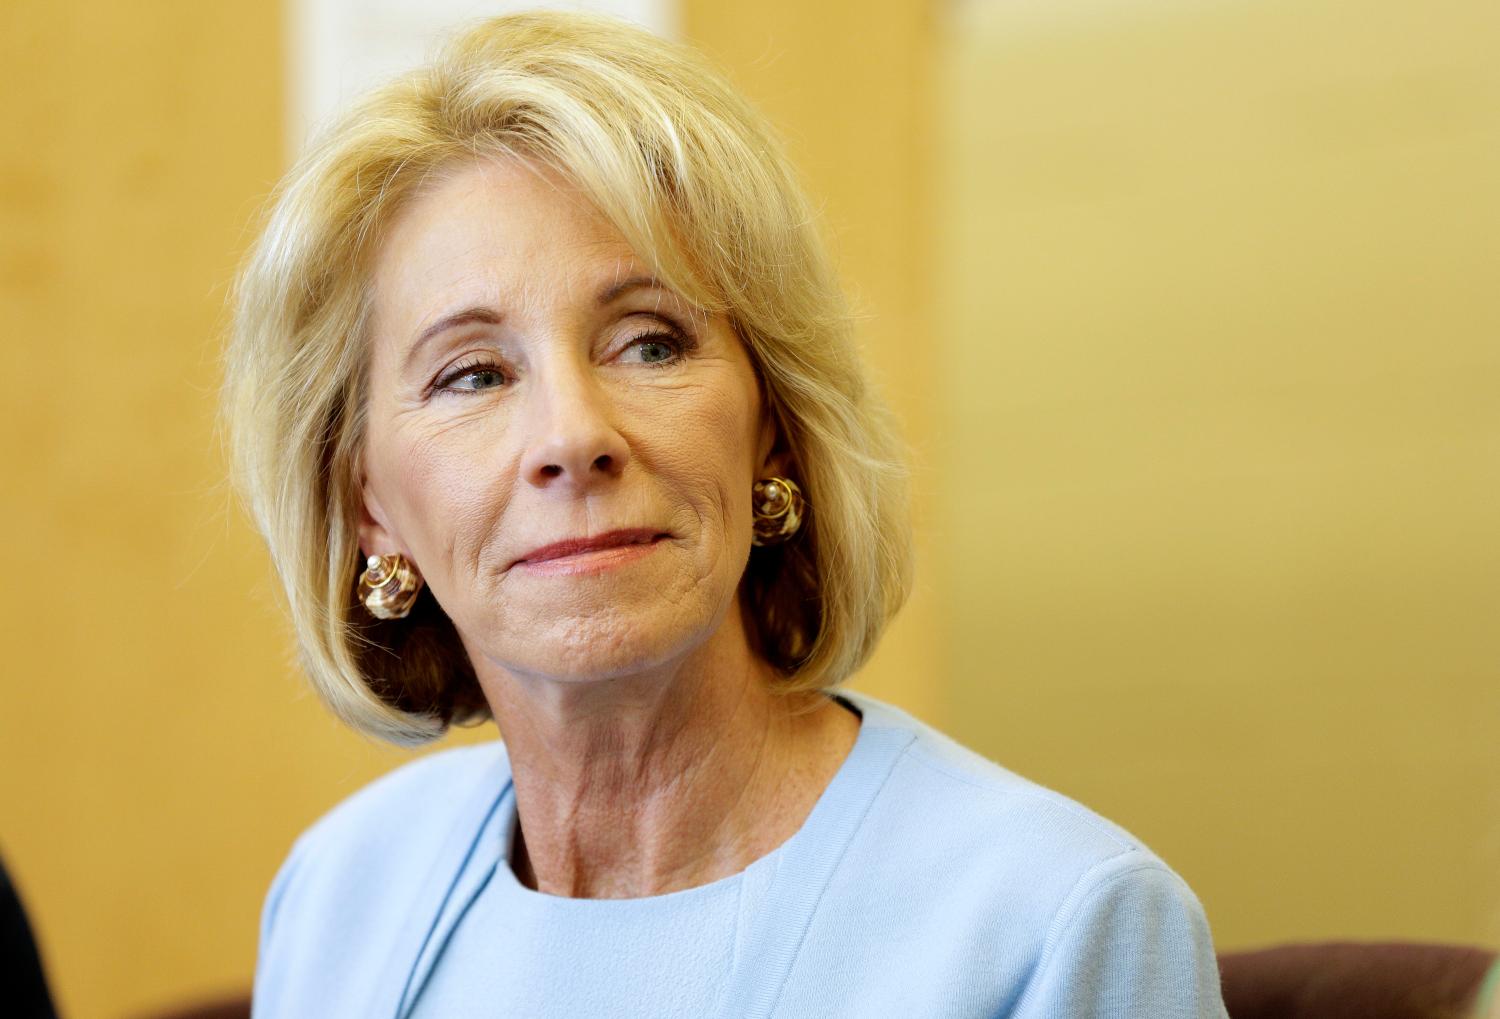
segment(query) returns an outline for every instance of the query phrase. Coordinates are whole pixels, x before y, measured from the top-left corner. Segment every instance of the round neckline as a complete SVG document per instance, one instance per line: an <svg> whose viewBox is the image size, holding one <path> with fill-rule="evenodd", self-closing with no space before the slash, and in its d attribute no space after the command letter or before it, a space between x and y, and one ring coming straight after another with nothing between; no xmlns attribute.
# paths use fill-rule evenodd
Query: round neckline
<svg viewBox="0 0 1500 1019"><path fill-rule="evenodd" d="M513 779L508 781L498 806L500 814L499 850L494 881L501 892L510 899L556 910L593 910L661 907L668 908L688 903L696 898L709 898L734 889L748 878L759 877L764 870L773 872L791 846L809 836L824 803L837 795L849 780L850 764L859 754L860 747L872 730L866 709L840 692L832 692L832 699L854 713L860 723L854 743L798 829L779 845L741 870L710 882L657 895L620 898L601 898L560 896L531 889L522 883L512 868L511 860L519 819Z"/></svg>

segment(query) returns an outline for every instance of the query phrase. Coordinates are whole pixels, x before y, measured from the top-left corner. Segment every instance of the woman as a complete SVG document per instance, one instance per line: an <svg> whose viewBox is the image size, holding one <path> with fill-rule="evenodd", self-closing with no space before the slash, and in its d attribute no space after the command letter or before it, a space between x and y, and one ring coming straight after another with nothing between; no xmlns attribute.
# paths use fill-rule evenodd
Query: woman
<svg viewBox="0 0 1500 1019"><path fill-rule="evenodd" d="M256 986L259 1016L1221 1016L1213 949L1199 904L1173 872L1122 830L970 753L895 708L834 689L865 660L908 589L909 543L897 444L855 354L838 289L788 165L759 117L692 53L612 20L533 13L477 26L431 66L372 95L291 174L239 287L227 399L243 483L285 583L308 674L336 714L365 733L416 744L455 724L494 718L506 742L437 753L398 770L339 806L298 841L267 897Z"/></svg>

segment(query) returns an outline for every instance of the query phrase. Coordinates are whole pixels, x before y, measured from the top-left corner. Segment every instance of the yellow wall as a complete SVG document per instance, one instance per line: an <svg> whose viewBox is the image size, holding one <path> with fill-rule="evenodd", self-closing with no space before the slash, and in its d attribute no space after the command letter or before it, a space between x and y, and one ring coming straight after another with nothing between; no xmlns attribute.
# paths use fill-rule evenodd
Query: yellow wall
<svg viewBox="0 0 1500 1019"><path fill-rule="evenodd" d="M687 28L782 126L816 196L867 320L867 349L917 448L923 554L918 596L859 683L1137 828L1196 884L1224 943L1331 934L1479 938L1497 843L1494 646L1496 477L1495 304L1482 291L1484 259L1494 262L1495 206L1478 186L1495 175L1494 72L1479 57L1495 26L1479 2L1409 14L1402 5L1259 4L1155 6L1151 18L1102 17L1078 3L994 3L972 24L931 23L927 3L688 2ZM0 528L9 540L0 615L12 661L0 683L0 847L30 903L61 1004L74 1019L123 1015L248 983L261 895L293 836L332 803L404 757L342 732L300 686L262 552L231 501L212 424L224 293L261 200L282 168L282 29L278 4L9 0L0 34L0 312L8 358L0 421Z"/></svg>
<svg viewBox="0 0 1500 1019"><path fill-rule="evenodd" d="M0 846L34 915L60 1006L74 1019L131 1014L179 998L244 985L252 968L259 900L294 832L377 767L374 757L325 718L295 680L261 552L226 493L213 421L224 294L258 204L281 170L281 28L274 3L8 1L0 18L0 218L0 302L6 362L0 440L5 471L0 514L7 566L0 604L8 656L0 705Z"/></svg>
<svg viewBox="0 0 1500 1019"><path fill-rule="evenodd" d="M1500 8L1484 0L1415 5L1394 0L1123 4L1098 0L1011 0L957 5L943 31L937 151L937 329L942 355L940 444L946 712L952 731L1022 772L1055 785L1135 830L1184 873L1203 899L1221 946L1322 937L1500 940L1500 360L1499 71Z"/></svg>

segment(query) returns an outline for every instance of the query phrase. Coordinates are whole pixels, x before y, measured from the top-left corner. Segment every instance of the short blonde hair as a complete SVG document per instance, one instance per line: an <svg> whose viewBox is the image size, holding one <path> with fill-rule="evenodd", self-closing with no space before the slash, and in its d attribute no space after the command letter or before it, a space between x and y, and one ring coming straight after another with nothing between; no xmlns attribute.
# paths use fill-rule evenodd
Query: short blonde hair
<svg viewBox="0 0 1500 1019"><path fill-rule="evenodd" d="M317 691L339 717L358 730L399 743L414 744L490 714L454 628L428 591L405 620L377 623L357 601L359 492L371 259L388 222L426 183L457 164L492 157L520 157L561 174L583 192L669 287L706 312L726 314L748 351L809 506L802 530L787 544L754 549L741 587L755 647L784 674L784 691L830 689L864 663L910 588L911 550L904 457L888 412L871 391L853 341L850 314L790 164L763 118L693 51L611 18L540 11L488 20L459 35L434 62L366 96L295 166L279 187L268 223L237 281L224 401L237 478L271 552L287 597L304 664Z"/></svg>

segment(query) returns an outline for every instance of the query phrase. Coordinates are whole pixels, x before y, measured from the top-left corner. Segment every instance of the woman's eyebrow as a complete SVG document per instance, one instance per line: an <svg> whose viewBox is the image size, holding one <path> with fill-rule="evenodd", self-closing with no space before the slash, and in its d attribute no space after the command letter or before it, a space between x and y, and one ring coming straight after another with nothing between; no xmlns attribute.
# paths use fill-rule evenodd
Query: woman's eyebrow
<svg viewBox="0 0 1500 1019"><path fill-rule="evenodd" d="M607 305L626 293L638 289L658 289L669 296L673 296L670 291L666 289L656 277L649 275L636 275L611 284L601 289L598 294L596 300L600 306Z"/></svg>
<svg viewBox="0 0 1500 1019"><path fill-rule="evenodd" d="M484 306L472 306L444 317L422 330L409 347L403 363L403 371L410 366L420 348L434 337L453 327L472 323L497 324L504 318L501 313L492 308Z"/></svg>
<svg viewBox="0 0 1500 1019"><path fill-rule="evenodd" d="M403 365L403 370L409 366L419 351L428 341L451 328L472 323L497 324L502 321L503 314L490 306L475 305L447 315L428 326L417 335L408 349ZM665 288L654 275L636 275L607 285L598 292L596 299L597 305L606 306L627 293L640 289L657 289L670 298L675 298L674 294Z"/></svg>
<svg viewBox="0 0 1500 1019"><path fill-rule="evenodd" d="M695 321L702 315L701 310L696 308L675 291L666 286L660 279L653 275L635 275L602 288L595 299L602 309L626 294L639 290L656 291L656 311L660 312L664 305L673 307L677 313Z"/></svg>

